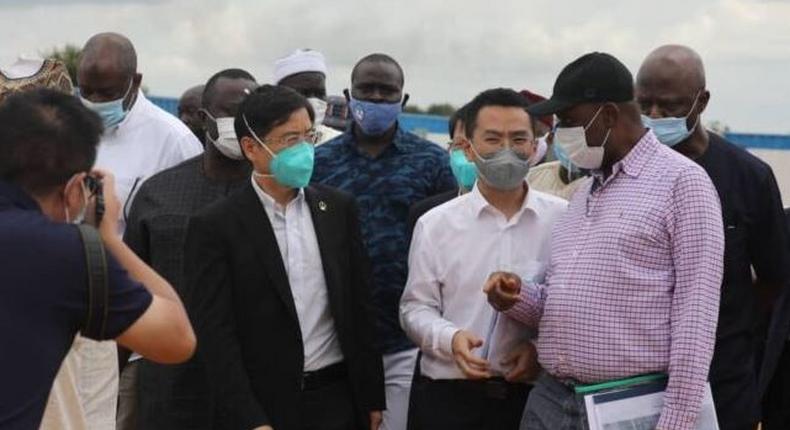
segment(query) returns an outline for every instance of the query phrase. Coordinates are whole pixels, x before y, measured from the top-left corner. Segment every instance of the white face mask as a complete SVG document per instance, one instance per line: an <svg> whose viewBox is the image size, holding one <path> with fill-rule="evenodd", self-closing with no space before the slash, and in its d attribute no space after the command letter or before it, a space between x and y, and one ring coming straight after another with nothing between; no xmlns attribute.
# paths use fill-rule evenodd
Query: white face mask
<svg viewBox="0 0 790 430"><path fill-rule="evenodd" d="M225 156L231 159L238 160L244 159L244 157L235 132L234 123L234 117L223 117L215 118L205 110L205 112L209 118L215 121L219 137L215 140L211 138L210 134L206 131L206 139L210 142Z"/></svg>
<svg viewBox="0 0 790 430"><path fill-rule="evenodd" d="M559 146L573 164L580 168L593 170L600 169L604 156L604 149L612 129L609 129L601 146L595 147L589 146L586 139L586 131L594 122L602 110L602 105L586 126L568 127L558 127L555 132L554 139L554 144Z"/></svg>
<svg viewBox="0 0 790 430"><path fill-rule="evenodd" d="M548 144L546 140L546 136L543 136L537 139L537 145L535 151L530 159L530 166L534 167L536 165L544 158L547 152Z"/></svg>
<svg viewBox="0 0 790 430"><path fill-rule="evenodd" d="M327 102L321 99L312 97L307 99L311 105L315 113L315 117L314 124L317 125L323 124L323 120L324 120L327 109Z"/></svg>

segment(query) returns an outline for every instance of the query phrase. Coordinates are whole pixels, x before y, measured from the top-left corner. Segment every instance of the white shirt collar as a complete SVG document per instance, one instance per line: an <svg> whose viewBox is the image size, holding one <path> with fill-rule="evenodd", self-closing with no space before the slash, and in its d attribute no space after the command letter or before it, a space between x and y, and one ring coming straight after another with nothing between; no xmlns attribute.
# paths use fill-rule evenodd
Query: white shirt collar
<svg viewBox="0 0 790 430"><path fill-rule="evenodd" d="M275 199L264 191L255 180L254 176L251 176L251 181L253 188L267 212L273 215L277 213L284 214L285 208L274 200ZM300 188L295 198L289 202L287 206L294 204L300 204L305 200L304 188Z"/></svg>
<svg viewBox="0 0 790 430"><path fill-rule="evenodd" d="M529 210L539 217L542 215L542 204L534 189L529 188L523 202L520 210L512 219L517 219L521 217L525 211ZM486 209L489 209L500 213L498 209L491 205L485 198L480 191L477 182L471 191L469 192L474 215L479 217ZM524 186L528 186L525 179Z"/></svg>

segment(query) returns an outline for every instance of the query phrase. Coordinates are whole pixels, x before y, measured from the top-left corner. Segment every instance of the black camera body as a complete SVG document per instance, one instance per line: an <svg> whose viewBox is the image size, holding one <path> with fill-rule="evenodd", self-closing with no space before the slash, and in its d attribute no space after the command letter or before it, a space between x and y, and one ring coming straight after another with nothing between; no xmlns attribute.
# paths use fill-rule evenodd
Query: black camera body
<svg viewBox="0 0 790 430"><path fill-rule="evenodd" d="M97 227L99 226L103 217L105 211L105 207L103 193L103 189L101 180L95 177L89 175L84 178L84 182L86 187L90 193L90 196L95 197L95 222Z"/></svg>

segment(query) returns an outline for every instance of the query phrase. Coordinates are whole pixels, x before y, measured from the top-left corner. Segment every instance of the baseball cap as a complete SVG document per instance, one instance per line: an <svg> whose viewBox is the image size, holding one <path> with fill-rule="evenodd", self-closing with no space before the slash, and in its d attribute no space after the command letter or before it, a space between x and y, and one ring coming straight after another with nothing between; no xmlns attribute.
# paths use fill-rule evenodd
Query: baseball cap
<svg viewBox="0 0 790 430"><path fill-rule="evenodd" d="M567 65L559 74L553 88L553 94L548 100L530 105L526 109L532 116L541 116L555 114L569 108L582 103L609 102L626 102L634 99L634 87L632 74L623 63L610 54L598 52L593 52L584 55Z"/></svg>

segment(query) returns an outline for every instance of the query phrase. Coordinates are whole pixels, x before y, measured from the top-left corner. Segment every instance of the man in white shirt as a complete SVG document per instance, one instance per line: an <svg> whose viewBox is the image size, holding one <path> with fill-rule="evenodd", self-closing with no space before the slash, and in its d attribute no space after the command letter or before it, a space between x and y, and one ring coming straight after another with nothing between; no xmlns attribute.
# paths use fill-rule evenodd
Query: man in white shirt
<svg viewBox="0 0 790 430"><path fill-rule="evenodd" d="M116 193L122 204L118 234L122 235L125 228L125 219L135 190L147 177L197 155L202 151L200 143L187 127L175 117L160 109L147 100L140 89L142 76L137 70L137 56L132 43L124 36L113 33L101 33L90 38L82 50L77 75L82 103L102 117L105 129L98 148L96 167L113 173L116 178ZM78 349L90 359L82 360L89 364L79 375L83 404L91 429L114 429L116 417L116 398L118 394L118 366L115 342L97 343L85 340L90 344ZM134 415L134 365L124 371L125 379L129 379L128 384L122 384L119 413L119 429L128 428L124 416Z"/></svg>
<svg viewBox="0 0 790 430"><path fill-rule="evenodd" d="M468 106L466 126L467 141L463 144L467 158L477 164L478 180L472 191L432 210L420 218L415 229L409 260L409 278L400 304L401 323L406 333L421 348L420 374L412 392L411 429L494 429L498 430L517 429L528 393L528 386L520 380L536 375L537 365L530 341L531 331L513 320L502 317L492 309L480 292L489 274L499 271L514 271L528 278L542 278L549 254L548 244L553 223L566 209L566 201L529 189L525 179L535 147L534 123L526 111L526 103L518 93L508 89L493 89L481 93Z"/></svg>
<svg viewBox="0 0 790 430"><path fill-rule="evenodd" d="M320 52L307 49L299 49L287 56L276 60L274 67L274 84L291 88L303 95L310 103L316 115L315 126L319 138L317 146L340 135L340 132L323 124L327 109L326 78L327 68L324 56Z"/></svg>

